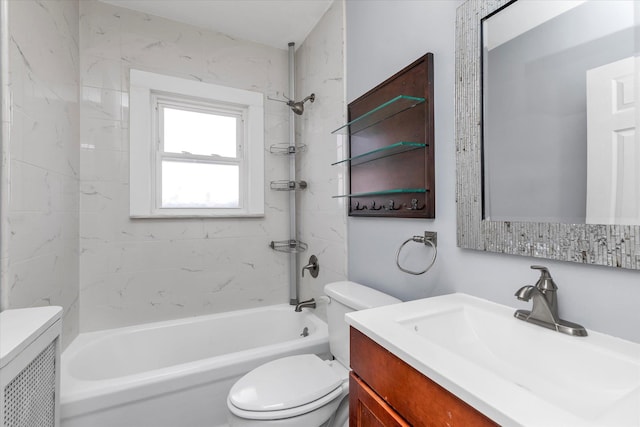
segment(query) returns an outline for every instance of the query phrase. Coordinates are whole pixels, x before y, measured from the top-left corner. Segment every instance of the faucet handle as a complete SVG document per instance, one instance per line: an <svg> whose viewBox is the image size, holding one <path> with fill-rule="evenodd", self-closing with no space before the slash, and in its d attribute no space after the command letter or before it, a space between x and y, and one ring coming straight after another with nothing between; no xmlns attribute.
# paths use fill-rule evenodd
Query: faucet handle
<svg viewBox="0 0 640 427"><path fill-rule="evenodd" d="M556 291L558 288L550 274L550 273L547 267L539 265L532 265L530 269L540 270L541 274L540 277L535 285L538 289L545 291Z"/></svg>
<svg viewBox="0 0 640 427"><path fill-rule="evenodd" d="M319 271L319 266L317 257L315 255L311 255L309 259L309 263L303 267L302 268L302 277L304 277L304 274L305 270L308 270L313 278L317 278Z"/></svg>

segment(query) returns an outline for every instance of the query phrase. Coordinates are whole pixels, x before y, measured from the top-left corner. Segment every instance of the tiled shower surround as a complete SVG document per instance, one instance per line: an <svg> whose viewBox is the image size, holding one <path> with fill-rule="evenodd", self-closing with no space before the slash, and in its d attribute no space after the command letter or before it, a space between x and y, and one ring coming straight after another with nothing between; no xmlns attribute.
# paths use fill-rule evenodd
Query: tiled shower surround
<svg viewBox="0 0 640 427"><path fill-rule="evenodd" d="M270 250L269 241L288 239L288 194L269 190L268 182L288 178L288 158L268 153L270 144L288 143L289 111L285 104L267 98L284 99L288 89L287 45L279 49L91 0L18 0L7 2L9 47L8 78L3 83L3 99L12 90L13 124L3 115L3 128L10 132L10 143L3 150L11 175L3 182L2 231L2 283L0 299L2 309L54 304L64 306L64 346L80 332L278 303L288 302L288 255ZM131 68L264 93L265 99L265 216L261 218L191 219L129 219L129 142L128 82ZM298 179L309 181L309 188L298 198L300 239L309 243L309 251L299 257L302 266L313 252L320 258L321 270L318 280L303 279L300 298L319 297L326 282L346 278L346 230L344 206L330 196L342 192L342 170L329 166L342 156L342 145L329 132L344 121L343 54L343 1L336 1L295 54L298 62L297 98L316 92L316 103L308 105L297 127L298 136L310 149L299 157Z"/></svg>
<svg viewBox="0 0 640 427"><path fill-rule="evenodd" d="M284 302L288 301L288 256L268 248L269 241L288 239L288 197L286 192L269 191L268 184L271 180L286 179L288 174L288 158L268 153L270 144L288 142L288 110L283 103L265 100L265 218L205 219L130 219L128 209L129 191L128 72L132 68L261 92L267 97L284 99L288 86L286 45L279 49L233 39L225 35L93 1L80 1L81 148L80 221L80 328L85 331ZM343 113L342 60L341 49L327 66L337 70L323 71L338 79L324 94L325 86L315 88L320 99L306 110L315 122L317 137L304 142L315 146L321 143L318 162L327 163L325 152L335 156L336 142L329 135L332 126L341 120ZM328 199L326 206L327 220L317 223L320 234L342 227L337 236L324 239L323 243L310 245L313 250L324 251L332 244L343 252L336 273L327 268L325 278L344 278L346 267L344 240L344 211ZM314 175L301 173L300 178L310 181L310 190L324 194L327 186L335 193L335 184L322 168ZM342 37L342 4L333 7L338 34ZM306 287L301 293L315 295L321 287Z"/></svg>
<svg viewBox="0 0 640 427"><path fill-rule="evenodd" d="M1 301L3 309L48 305L61 305L64 309L63 345L68 344L78 332L78 282L79 168L78 42L78 1L37 2L36 1L8 1L7 27L1 29L8 32L7 72L8 81L3 82L3 102L11 105L11 113L3 117L3 168L8 174L8 182L3 182L2 233Z"/></svg>
<svg viewBox="0 0 640 427"><path fill-rule="evenodd" d="M320 276L315 279L308 274L301 278L300 287L301 299L306 299L323 294L324 285L333 281L345 280L347 276L347 259L346 214L345 198L331 198L338 194L345 194L345 164L331 166L337 161L347 157L346 136L329 134L346 122L344 98L344 43L343 2L336 0L296 52L296 84L297 100L315 92L316 98L314 104L305 104L305 113L298 119L296 133L300 142L307 145L307 151L300 155L297 162L297 176L307 181L310 186L298 196L299 228L299 238L310 246L308 251L300 255L300 265L307 264L310 254L316 254L320 267ZM318 310L324 314L324 306L319 305Z"/></svg>

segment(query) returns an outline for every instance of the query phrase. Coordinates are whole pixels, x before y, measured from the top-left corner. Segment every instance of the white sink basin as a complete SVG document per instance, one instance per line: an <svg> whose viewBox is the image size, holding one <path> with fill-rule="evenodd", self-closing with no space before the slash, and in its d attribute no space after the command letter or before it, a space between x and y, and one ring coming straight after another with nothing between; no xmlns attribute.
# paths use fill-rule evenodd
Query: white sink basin
<svg viewBox="0 0 640 427"><path fill-rule="evenodd" d="M572 337L513 318L514 309L463 294L452 294L347 314L347 321L409 364L502 425L545 426L640 426L640 345L591 331L587 337Z"/></svg>

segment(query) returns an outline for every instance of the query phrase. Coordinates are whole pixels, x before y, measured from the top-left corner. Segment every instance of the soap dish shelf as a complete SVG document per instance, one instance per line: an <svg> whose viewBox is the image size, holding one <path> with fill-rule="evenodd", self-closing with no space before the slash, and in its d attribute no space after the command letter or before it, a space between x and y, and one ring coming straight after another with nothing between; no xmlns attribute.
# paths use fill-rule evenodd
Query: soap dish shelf
<svg viewBox="0 0 640 427"><path fill-rule="evenodd" d="M290 145L287 143L280 143L278 144L272 144L269 148L269 153L276 155L294 155L298 153L304 152L308 149L306 144Z"/></svg>
<svg viewBox="0 0 640 427"><path fill-rule="evenodd" d="M306 189L308 185L305 180L300 181L280 180L270 181L270 189L277 191L297 191Z"/></svg>
<svg viewBox="0 0 640 427"><path fill-rule="evenodd" d="M298 240L292 239L291 240L277 241L271 241L269 245L272 249L279 252L292 253L301 253L305 252L308 248L307 244Z"/></svg>

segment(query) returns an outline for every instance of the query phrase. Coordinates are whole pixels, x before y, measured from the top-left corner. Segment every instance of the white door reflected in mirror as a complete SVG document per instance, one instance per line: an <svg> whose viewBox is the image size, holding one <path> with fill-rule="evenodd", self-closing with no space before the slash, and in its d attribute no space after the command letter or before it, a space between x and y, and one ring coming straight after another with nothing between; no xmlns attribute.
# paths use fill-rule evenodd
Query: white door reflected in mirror
<svg viewBox="0 0 640 427"><path fill-rule="evenodd" d="M587 71L587 201L586 222L594 224L617 224L640 225L640 146L636 129L640 112L635 103L639 99L640 57L629 57Z"/></svg>

